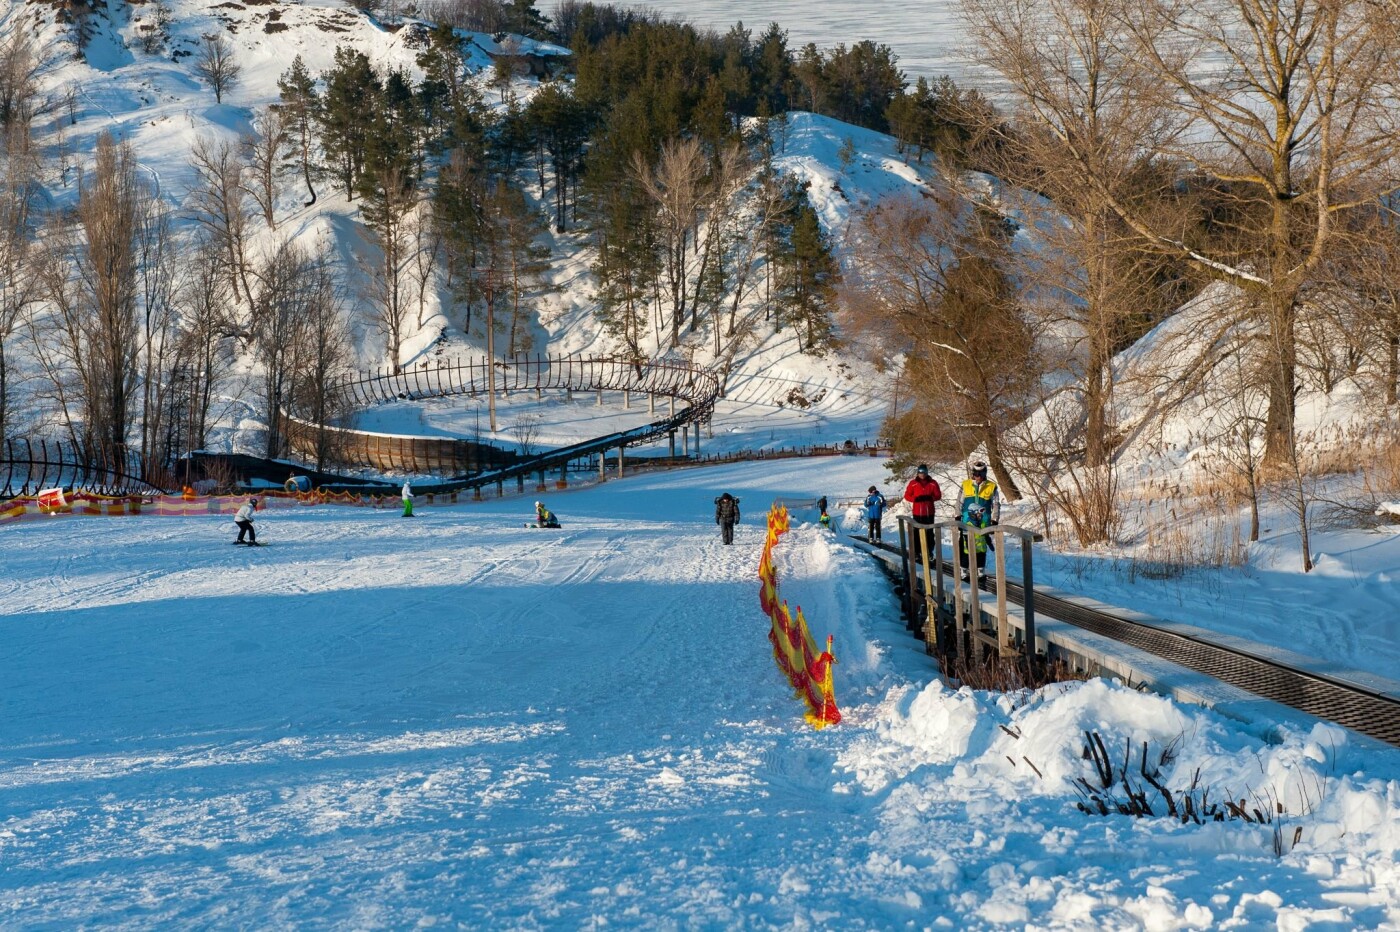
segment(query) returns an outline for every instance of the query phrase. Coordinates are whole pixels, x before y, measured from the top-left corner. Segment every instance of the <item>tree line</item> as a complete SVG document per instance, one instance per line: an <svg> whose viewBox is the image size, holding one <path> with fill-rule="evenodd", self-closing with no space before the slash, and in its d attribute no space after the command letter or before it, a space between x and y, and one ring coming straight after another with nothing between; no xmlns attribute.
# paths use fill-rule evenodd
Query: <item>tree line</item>
<svg viewBox="0 0 1400 932"><path fill-rule="evenodd" d="M997 178L995 193L973 208L955 195L879 207L862 223L858 251L868 259L852 299L909 358L905 383L912 405L892 426L910 448L934 448L957 456L981 447L1011 496L1026 482L1069 518L1082 544L1111 539L1118 519L1115 455L1126 440L1181 404L1201 406L1201 439L1249 496L1257 539L1260 482L1267 482L1300 520L1303 566L1310 567L1307 493L1296 406L1301 388L1329 392L1345 378L1358 385L1378 424L1393 423L1400 386L1400 307L1395 300L1397 165L1395 161L1396 10L1355 0L1298 0L1284 5L1235 0L1063 0L962 0L963 17L979 55L1003 81L1010 106L1003 112L973 104L960 149L966 163ZM1171 312L1213 284L1211 313L1162 349L1174 367L1156 379L1124 386L1113 358ZM1116 402L1155 398L1148 415L1120 421ZM1034 251L1016 248L1018 230L1037 241Z"/></svg>

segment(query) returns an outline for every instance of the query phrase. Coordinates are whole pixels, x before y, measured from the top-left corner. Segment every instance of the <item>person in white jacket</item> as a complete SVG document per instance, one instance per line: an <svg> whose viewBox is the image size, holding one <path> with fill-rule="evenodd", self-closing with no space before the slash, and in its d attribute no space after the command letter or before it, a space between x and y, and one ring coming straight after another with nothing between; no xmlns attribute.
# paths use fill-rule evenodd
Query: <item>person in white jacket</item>
<svg viewBox="0 0 1400 932"><path fill-rule="evenodd" d="M401 492L404 509L401 517L413 517L412 492L409 481L405 481Z"/></svg>
<svg viewBox="0 0 1400 932"><path fill-rule="evenodd" d="M257 498L251 498L236 511L234 520L239 529L238 539L233 543L242 544L257 545L256 532L254 528L253 515L257 505ZM248 540L244 541L247 534Z"/></svg>

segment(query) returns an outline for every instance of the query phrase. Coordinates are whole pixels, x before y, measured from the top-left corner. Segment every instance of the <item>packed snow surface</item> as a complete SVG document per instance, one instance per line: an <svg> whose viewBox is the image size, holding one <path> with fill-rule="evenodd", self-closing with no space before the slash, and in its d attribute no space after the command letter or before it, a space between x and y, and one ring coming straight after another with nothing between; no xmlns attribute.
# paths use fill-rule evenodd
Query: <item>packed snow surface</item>
<svg viewBox="0 0 1400 932"><path fill-rule="evenodd" d="M1217 714L1105 682L1060 685L1017 697L946 688L903 625L888 583L871 561L812 523L811 498L847 501L883 477L877 460L849 457L655 473L580 489L420 510L411 521L393 511L321 507L272 511L259 518L263 549L234 548L228 517L38 519L0 527L0 926L409 926L449 922L477 928L725 927L738 928L1400 928L1400 756L1323 724L1268 744ZM1215 798L1278 799L1285 853L1275 856L1271 826L1083 816L1070 782L1093 771L1079 753L1088 729L1117 753L1129 742L1176 748L1161 777L1177 789L1198 776ZM755 579L764 511L778 497L793 505L795 530L777 548L782 595L803 608L818 638L834 633L842 725L816 733L772 662ZM711 499L726 488L742 499L735 547L720 545ZM536 496L562 516L562 531L525 529Z"/></svg>

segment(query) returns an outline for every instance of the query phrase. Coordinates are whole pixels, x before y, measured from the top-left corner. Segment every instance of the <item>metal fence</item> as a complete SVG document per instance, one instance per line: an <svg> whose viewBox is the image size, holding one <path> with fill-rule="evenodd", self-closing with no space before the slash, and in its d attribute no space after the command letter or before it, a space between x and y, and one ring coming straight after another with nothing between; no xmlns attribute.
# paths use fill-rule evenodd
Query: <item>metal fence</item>
<svg viewBox="0 0 1400 932"><path fill-rule="evenodd" d="M385 472L465 476L489 473L508 477L561 466L564 462L618 446L633 445L709 420L720 392L718 378L700 368L676 363L657 362L637 364L618 358L536 354L494 362L494 375L484 359L447 359L394 374L382 370L345 379L340 388L357 409L396 401L489 393L492 381L497 392L543 391L618 392L647 396L666 399L670 406L667 416L637 429L610 435L527 460L514 453L474 441L382 434L314 424L289 417L289 440L298 452L313 450L316 436L327 431L335 460L349 466L365 467Z"/></svg>
<svg viewBox="0 0 1400 932"><path fill-rule="evenodd" d="M106 495L150 494L166 491L142 478L143 470L140 457L130 450L113 451L50 440L11 439L5 442L0 453L0 499L37 494L42 489L57 487L79 488Z"/></svg>

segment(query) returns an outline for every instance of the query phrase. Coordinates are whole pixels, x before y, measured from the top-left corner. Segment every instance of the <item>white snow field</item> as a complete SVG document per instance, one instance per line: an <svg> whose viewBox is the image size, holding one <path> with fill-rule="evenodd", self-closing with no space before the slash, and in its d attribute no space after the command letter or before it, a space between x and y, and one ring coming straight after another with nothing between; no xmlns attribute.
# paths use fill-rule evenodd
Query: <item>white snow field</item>
<svg viewBox="0 0 1400 932"><path fill-rule="evenodd" d="M265 549L234 548L228 518L32 519L0 530L0 927L186 927L751 928L1400 929L1400 755L1322 724L1265 743L1265 729L1106 682L1063 685L1016 697L946 689L902 623L889 585L870 560L816 527L800 506L777 554L782 595L803 607L817 637L834 633L842 725L813 732L771 657L755 579L765 509L776 498L848 497L881 478L878 460L843 457L656 473L542 496L564 521L562 531L525 530L533 495L421 510L411 521L393 511L324 507L271 511L259 523ZM1275 856L1270 825L1083 816L1069 781L1093 772L1080 755L1084 730L1096 730L1116 753L1129 741L1177 747L1161 776L1169 787L1210 786L1213 798L1279 799L1284 854ZM711 500L724 488L740 496L744 515L733 548L720 545Z"/></svg>

